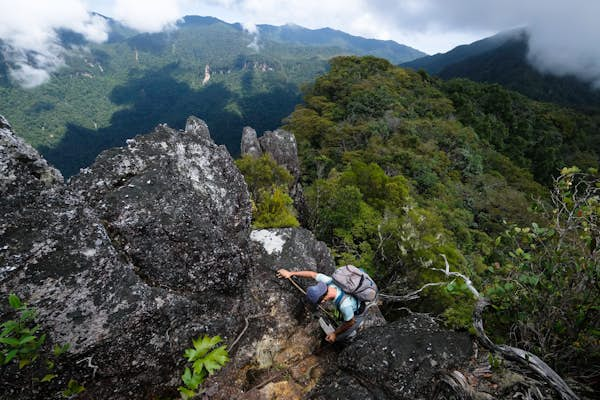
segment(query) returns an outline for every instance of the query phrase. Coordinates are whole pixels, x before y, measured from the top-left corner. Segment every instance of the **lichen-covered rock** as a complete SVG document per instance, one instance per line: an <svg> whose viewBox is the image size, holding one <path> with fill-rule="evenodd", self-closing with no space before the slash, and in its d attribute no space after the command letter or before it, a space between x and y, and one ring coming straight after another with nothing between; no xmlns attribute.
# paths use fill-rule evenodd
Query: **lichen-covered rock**
<svg viewBox="0 0 600 400"><path fill-rule="evenodd" d="M250 253L252 261L247 285L241 295L246 300L244 313L248 322L248 328L234 349L233 367L216 377L214 384L220 387L215 399L248 399L299 398L314 386L323 369L318 358L313 354L320 345L323 337L317 322L317 314L305 304L303 294L288 281L277 278L276 272L279 268L302 269L331 273L334 267L333 260L325 244L316 240L311 232L304 229L286 228L252 231ZM272 379L272 384L256 387L261 381L270 379L274 374L278 379ZM296 283L304 287L312 282L300 279Z"/></svg>
<svg viewBox="0 0 600 400"><path fill-rule="evenodd" d="M459 367L467 364L472 352L472 342L468 334L449 331L440 328L429 316L415 314L384 326L374 327L360 333L354 342L345 348L340 354L337 360L337 368L322 380L309 398L330 398L329 393L335 393L338 398L352 398L358 390L351 385L341 388L339 384L341 373L344 380L350 379L346 375L356 379L371 398L384 399L428 399L432 397L436 376L441 371Z"/></svg>
<svg viewBox="0 0 600 400"><path fill-rule="evenodd" d="M185 133L192 134L207 140L211 140L209 129L206 123L202 120L194 116L191 116L187 119L185 129Z"/></svg>
<svg viewBox="0 0 600 400"><path fill-rule="evenodd" d="M1 399L45 399L63 390L72 377L87 388L83 398L103 398L108 399L145 398L172 389L178 382L179 356L191 337L203 332L211 334L226 333L236 324L235 315L224 311L235 309L236 301L229 301L225 307L223 298L203 304L157 285L150 285L139 274L134 265L122 257L97 214L81 197L63 184L58 173L45 162L35 150L23 145L4 124L0 130L2 177L3 184L0 191L0 291L1 297L0 316L3 320L14 317L6 307L6 298L9 293L15 293L37 311L37 321L48 336L48 343L41 352L49 355L53 343L70 344L70 350L58 367L59 377L32 392L27 383L31 381L30 371L18 369L14 363L3 368L0 377Z"/></svg>
<svg viewBox="0 0 600 400"><path fill-rule="evenodd" d="M26 192L34 188L46 187L58 182L63 182L63 178L58 170L48 165L47 161L40 157L37 151L14 134L10 125L4 117L0 114L0 192L3 196L3 201L10 201L10 197L18 196L19 193Z"/></svg>
<svg viewBox="0 0 600 400"><path fill-rule="evenodd" d="M93 165L71 179L70 185L88 201L99 213L106 226L113 243L134 266L139 274L151 284L189 292L215 295L233 290L239 286L247 267L244 250L250 226L251 207L245 183L225 147L215 145L209 136L206 124L199 119L189 118L185 133L160 125L152 134L138 136L128 141L127 147L111 149L100 154Z"/></svg>
<svg viewBox="0 0 600 400"><path fill-rule="evenodd" d="M281 228L277 229L271 229L255 230L251 232L250 237L253 242L260 245L260 247L255 247L254 260L267 266L273 266L273 272L280 268L284 268L292 270L305 270L318 271L327 274L332 274L335 268L335 264L327 246L322 242L316 241L313 234L309 231L301 228L297 229L291 228Z"/></svg>
<svg viewBox="0 0 600 400"><path fill-rule="evenodd" d="M263 154L258 140L256 131L250 127L244 127L243 129L241 143L241 156L248 155L255 157L259 157Z"/></svg>
<svg viewBox="0 0 600 400"><path fill-rule="evenodd" d="M270 131L265 132L259 139L260 145L263 152L271 155L278 164L287 168L297 181L300 175L300 169L295 136L291 133L282 129L278 129L272 132Z"/></svg>

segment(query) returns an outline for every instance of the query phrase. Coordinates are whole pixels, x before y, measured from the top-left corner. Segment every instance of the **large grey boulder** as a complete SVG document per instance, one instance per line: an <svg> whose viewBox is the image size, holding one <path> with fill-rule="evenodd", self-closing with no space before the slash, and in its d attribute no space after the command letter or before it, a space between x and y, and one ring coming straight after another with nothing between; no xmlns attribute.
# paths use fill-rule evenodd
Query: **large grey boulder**
<svg viewBox="0 0 600 400"><path fill-rule="evenodd" d="M137 137L128 141L127 147L111 149L100 154L93 165L71 179L70 186L98 211L115 246L135 267L139 275L154 285L196 293L217 294L236 289L248 265L244 250L249 232L251 207L246 185L225 147L214 144L203 121L190 118L185 132L179 132L166 126L159 126L153 133Z"/></svg>
<svg viewBox="0 0 600 400"><path fill-rule="evenodd" d="M206 312L209 307L191 301L175 292L148 283L114 245L104 223L82 197L64 185L59 173L45 162L35 150L22 143L4 123L0 132L0 164L2 168L0 193L0 293L2 298L0 313L2 320L16 317L5 307L8 293L15 293L36 309L41 330L48 334L47 344L40 352L49 355L53 343L70 343L70 350L58 368L59 376L50 383L34 387L27 369L20 370L13 364L3 368L0 379L3 390L0 398L46 399L65 388L68 381L72 378L85 385L88 398L145 398L177 383L177 359L173 356L180 352L191 336L200 332L222 333L230 323L228 313L218 317L214 311Z"/></svg>
<svg viewBox="0 0 600 400"><path fill-rule="evenodd" d="M440 371L450 370L467 365L472 354L472 342L468 334L450 331L441 328L430 316L415 314L383 326L370 328L360 333L354 342L345 348L337 357L337 364L325 378L321 380L309 398L320 399L340 398L357 399L358 392L364 398L383 399L432 399L436 379ZM340 386L340 381L348 383Z"/></svg>
<svg viewBox="0 0 600 400"><path fill-rule="evenodd" d="M43 160L38 153L15 136L4 119L0 119L0 295L0 318L15 318L6 305L7 294L15 293L38 311L38 322L49 339L41 354L49 354L53 343L70 343L70 350L61 363L58 377L45 385L14 384L32 381L27 368L20 370L13 364L3 368L0 377L3 399L46 399L63 390L71 377L87 387L83 397L110 399L150 398L167 394L172 396L180 380L184 360L182 354L192 338L201 334L222 335L226 340L243 327L242 296L226 294L245 285L248 266L246 249L250 211L247 190L228 153L201 135L177 132L163 126L150 136L155 146L141 136L125 150L111 150L101 156L98 163L73 181L74 190L63 184L60 174ZM137 257L141 245L147 254Z"/></svg>
<svg viewBox="0 0 600 400"><path fill-rule="evenodd" d="M55 183L63 182L63 178L60 172L56 169L48 165L47 161L40 157L38 152L13 133L12 128L7 120L0 114L0 192L5 196L3 200L8 201L34 188L48 187Z"/></svg>

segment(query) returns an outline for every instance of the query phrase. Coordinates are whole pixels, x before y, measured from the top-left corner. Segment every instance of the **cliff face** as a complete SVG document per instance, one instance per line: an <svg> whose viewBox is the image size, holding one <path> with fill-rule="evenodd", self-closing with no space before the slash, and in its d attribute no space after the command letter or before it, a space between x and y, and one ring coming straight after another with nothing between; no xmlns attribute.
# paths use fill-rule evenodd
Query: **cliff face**
<svg viewBox="0 0 600 400"><path fill-rule="evenodd" d="M366 329L350 347L324 346L315 314L304 305L301 294L287 281L275 278L277 268L318 270L330 274L335 266L327 247L305 229L250 230L251 207L245 182L224 147L215 145L204 122L192 117L183 132L159 125L152 133L130 140L126 147L103 152L93 165L64 184L60 173L45 162L36 151L15 136L6 120L0 117L0 320L14 318L4 299L13 292L38 310L38 322L49 337L41 352L49 353L53 344L70 343L70 349L57 368L57 377L47 384L31 381L43 368L29 366L20 370L14 362L0 369L1 399L46 399L58 395L72 378L86 387L80 398L99 399L144 399L175 397L185 363L183 352L200 334L220 335L229 346L231 363L205 383L206 397L226 399L300 398L304 397L335 398L334 393L368 394L365 398L425 398L431 391L431 380L436 370L462 364L470 352L470 341L463 335L450 336L438 329L393 324ZM382 317L374 312L370 325L383 325ZM339 390L340 382L352 383Z"/></svg>

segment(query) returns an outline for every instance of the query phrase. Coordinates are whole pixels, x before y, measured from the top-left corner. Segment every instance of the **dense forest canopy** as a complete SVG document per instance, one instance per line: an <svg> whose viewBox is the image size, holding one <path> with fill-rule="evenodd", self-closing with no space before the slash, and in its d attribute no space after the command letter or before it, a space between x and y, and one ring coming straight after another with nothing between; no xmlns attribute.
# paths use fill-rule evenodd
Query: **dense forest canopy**
<svg viewBox="0 0 600 400"><path fill-rule="evenodd" d="M444 256L453 269L467 275L494 303L494 312L489 316L490 326L497 341L514 342L549 359L559 370L585 375L599 362L597 320L599 257L594 245L597 239L598 189L597 179L599 119L550 104L536 102L496 85L477 84L466 80L442 81L425 73L406 70L374 57L338 57L331 60L331 70L306 89L304 100L287 119L285 127L296 135L303 169L303 182L308 211L303 222L332 248L338 265L353 263L374 274L384 292L399 295L445 279L436 269L444 269ZM427 287L411 308L443 313L449 326L470 327L474 301L463 281L455 280L449 284ZM573 182L587 182L586 196L573 190ZM567 218L576 211L579 220ZM577 163L582 169L564 167Z"/></svg>

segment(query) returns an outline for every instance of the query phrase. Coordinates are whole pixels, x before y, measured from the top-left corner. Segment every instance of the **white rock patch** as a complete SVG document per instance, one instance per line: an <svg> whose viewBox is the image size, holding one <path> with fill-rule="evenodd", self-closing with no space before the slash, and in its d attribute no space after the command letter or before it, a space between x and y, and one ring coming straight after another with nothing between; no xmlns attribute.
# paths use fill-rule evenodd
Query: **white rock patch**
<svg viewBox="0 0 600 400"><path fill-rule="evenodd" d="M255 230L251 232L250 239L256 242L261 243L268 254L277 253L281 253L283 246L286 242L287 239L280 236L275 232L270 230Z"/></svg>

